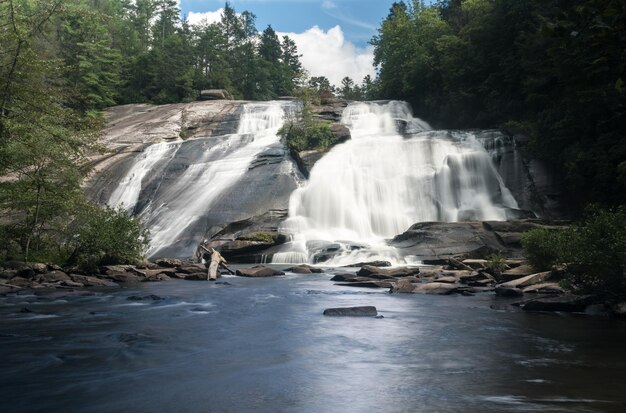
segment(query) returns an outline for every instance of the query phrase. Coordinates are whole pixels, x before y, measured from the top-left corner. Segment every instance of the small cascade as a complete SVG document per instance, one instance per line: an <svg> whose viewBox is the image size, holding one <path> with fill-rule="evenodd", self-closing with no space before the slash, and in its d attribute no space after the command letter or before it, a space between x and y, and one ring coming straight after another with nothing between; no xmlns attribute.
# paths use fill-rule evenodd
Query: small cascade
<svg viewBox="0 0 626 413"><path fill-rule="evenodd" d="M128 211L132 212L139 198L142 186L142 182L146 176L154 167L157 163L166 161L174 155L180 146L181 142L173 143L160 143L151 145L144 149L140 155L136 156L134 164L130 170L118 185L109 198L108 205L114 208L122 207Z"/></svg>
<svg viewBox="0 0 626 413"><path fill-rule="evenodd" d="M505 220L509 209L518 209L517 202L504 184L493 163L490 155L472 132L433 131L426 122L412 116L408 104L393 101L386 103L358 103L348 106L344 111L342 121L350 130L352 139L331 149L312 169L309 180L291 195L289 215L281 230L293 234L293 239L283 251L274 255L273 262L322 262L332 265L346 265L360 261L379 259L406 264L408 259L399 257L397 251L387 245L386 240L405 231L414 223L430 221Z"/></svg>
<svg viewBox="0 0 626 413"><path fill-rule="evenodd" d="M283 102L264 102L244 104L237 133L230 135L186 142L175 147L170 144L158 144L148 147L112 195L110 201L110 205L136 205L144 191L152 190L143 206L135 211L151 232L151 242L148 255L155 256L161 251L168 248L177 250L178 256L192 256L199 240L204 234L205 228L190 235L188 228L197 223L210 208L213 202L244 175L257 155L279 142L278 131L284 122L285 108L290 104ZM176 173L162 173L161 179L170 179L167 185L153 184L148 188L147 181L154 178L151 174L155 165L165 158L173 157L187 160L181 171L181 164L168 165L167 169Z"/></svg>

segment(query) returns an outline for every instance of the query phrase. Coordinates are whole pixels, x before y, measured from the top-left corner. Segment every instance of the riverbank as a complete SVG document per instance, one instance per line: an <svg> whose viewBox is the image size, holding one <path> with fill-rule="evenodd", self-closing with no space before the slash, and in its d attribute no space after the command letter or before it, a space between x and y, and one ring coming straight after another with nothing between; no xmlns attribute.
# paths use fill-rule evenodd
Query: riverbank
<svg viewBox="0 0 626 413"><path fill-rule="evenodd" d="M426 265L399 267L391 267L390 263L382 261L363 263L350 267L314 267L307 265L237 265L237 276L252 278L282 277L288 274L303 276L322 273L338 286L388 291L393 294L458 295L465 296L484 295L514 299L505 307L494 301L493 308L534 312L560 312L625 317L626 303L619 299L588 295L574 295L563 289L559 283L563 278L563 272L553 271L537 273L520 258L502 259L500 271L495 272L491 267L494 263L484 259L466 259L461 261L450 258L425 261ZM139 284L180 280L208 282L205 265L166 258L138 265L118 265L101 267L98 273L81 274L74 268L66 268L38 263L10 262L3 263L0 270L0 295L46 294L55 291L75 291L94 289L111 293L121 288L132 288Z"/></svg>

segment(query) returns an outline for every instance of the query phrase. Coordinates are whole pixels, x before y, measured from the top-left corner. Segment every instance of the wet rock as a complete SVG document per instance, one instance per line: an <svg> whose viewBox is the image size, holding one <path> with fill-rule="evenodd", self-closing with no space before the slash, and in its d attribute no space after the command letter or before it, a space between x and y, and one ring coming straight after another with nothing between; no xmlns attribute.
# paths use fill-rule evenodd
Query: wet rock
<svg viewBox="0 0 626 413"><path fill-rule="evenodd" d="M198 272L190 274L182 273L176 273L176 278L193 281L207 281L208 279L208 275L206 271L204 272Z"/></svg>
<svg viewBox="0 0 626 413"><path fill-rule="evenodd" d="M461 275L459 277L459 281L462 283L466 283L466 284L482 280L489 280L491 279L486 273L482 272L472 272L472 273Z"/></svg>
<svg viewBox="0 0 626 413"><path fill-rule="evenodd" d="M350 273L337 273L332 279L331 277L331 281L345 282L354 280L357 278L356 274Z"/></svg>
<svg viewBox="0 0 626 413"><path fill-rule="evenodd" d="M423 294L444 295L448 295L453 293L459 291L459 286L446 283L433 282L417 285L412 292L415 293Z"/></svg>
<svg viewBox="0 0 626 413"><path fill-rule="evenodd" d="M100 268L100 272L103 274L113 273L120 272L132 272L135 268L131 265L110 265L108 266L104 266Z"/></svg>
<svg viewBox="0 0 626 413"><path fill-rule="evenodd" d="M423 262L439 262L443 258L453 256L463 256L467 258L485 258L494 252L502 250L503 246L494 233L485 229L480 222L432 223L416 223L405 232L393 238L389 245L397 248L405 255L415 255L423 257Z"/></svg>
<svg viewBox="0 0 626 413"><path fill-rule="evenodd" d="M520 278L500 284L500 286L505 287L511 287L523 289L525 287L531 286L531 285L543 283L549 280L554 279L552 272L548 271L549 272L544 272L531 274Z"/></svg>
<svg viewBox="0 0 626 413"><path fill-rule="evenodd" d="M152 294L143 296L134 295L127 297L127 300L132 301L155 301L164 300L165 298Z"/></svg>
<svg viewBox="0 0 626 413"><path fill-rule="evenodd" d="M391 288L390 289L390 293L412 293L416 286L409 279L403 278L392 284Z"/></svg>
<svg viewBox="0 0 626 413"><path fill-rule="evenodd" d="M172 278L167 275L163 273L155 273L157 274L152 274L148 275L143 279L140 281L145 282L153 282L170 281Z"/></svg>
<svg viewBox="0 0 626 413"><path fill-rule="evenodd" d="M564 292L563 288L557 283L539 283L522 288L522 291L526 294L527 293L542 294L563 294Z"/></svg>
<svg viewBox="0 0 626 413"><path fill-rule="evenodd" d="M322 273L324 272L323 269L314 267L304 264L296 266L284 270L284 271L291 272L299 274Z"/></svg>
<svg viewBox="0 0 626 413"><path fill-rule="evenodd" d="M449 260L448 258L448 266L452 269L469 271L473 271L473 268L466 264L454 258L450 258Z"/></svg>
<svg viewBox="0 0 626 413"><path fill-rule="evenodd" d="M77 274L71 274L70 276L71 280L75 282L80 283L87 287L120 287L117 283L105 279Z"/></svg>
<svg viewBox="0 0 626 413"><path fill-rule="evenodd" d="M442 283L449 283L453 284L457 282L458 280L459 279L453 276L441 276L443 277L438 277L434 280L437 282Z"/></svg>
<svg viewBox="0 0 626 413"><path fill-rule="evenodd" d="M218 281L214 283L217 285L225 285L229 286L232 285L232 284L226 281Z"/></svg>
<svg viewBox="0 0 626 413"><path fill-rule="evenodd" d="M206 267L202 265L196 264L186 264L176 268L175 271L177 273L191 274L206 271Z"/></svg>
<svg viewBox="0 0 626 413"><path fill-rule="evenodd" d="M285 273L266 266L255 266L255 267L237 270L235 274L239 276L250 277L265 277L280 276L285 275Z"/></svg>
<svg viewBox="0 0 626 413"><path fill-rule="evenodd" d="M521 247L521 239L522 233L513 233L501 232L495 231L495 233L498 238L504 245L509 246Z"/></svg>
<svg viewBox="0 0 626 413"><path fill-rule="evenodd" d="M356 307L332 308L325 309L322 315L329 316L357 316L374 317L378 315L376 307L372 306L360 306Z"/></svg>
<svg viewBox="0 0 626 413"><path fill-rule="evenodd" d="M496 286L495 291L496 295L502 297L519 297L523 296L524 292L520 289L515 287L510 286L498 285L500 286Z"/></svg>
<svg viewBox="0 0 626 413"><path fill-rule="evenodd" d="M468 282L467 285L471 287L479 287L490 286L495 284L495 279L491 278L487 278L480 280Z"/></svg>
<svg viewBox="0 0 626 413"><path fill-rule="evenodd" d="M534 312L539 311L546 311L553 312L551 311L572 312L583 312L588 305L591 304L591 297L587 296L564 295L562 296L534 299L526 302L521 306L522 310Z"/></svg>
<svg viewBox="0 0 626 413"><path fill-rule="evenodd" d="M156 264L161 267L169 268L173 268L183 266L183 262L181 260L173 258L160 258L155 261L155 265Z"/></svg>
<svg viewBox="0 0 626 413"><path fill-rule="evenodd" d="M482 269L486 268L488 264L488 261L484 259L467 259L462 261L463 264L475 270Z"/></svg>
<svg viewBox="0 0 626 413"><path fill-rule="evenodd" d="M380 261L376 261L362 262L358 263L347 266L345 267L361 267L365 266L380 267L390 267L391 263L388 261L382 261L378 260Z"/></svg>
<svg viewBox="0 0 626 413"><path fill-rule="evenodd" d="M0 294L4 294L14 292L22 289L21 287L4 283L0 283Z"/></svg>
<svg viewBox="0 0 626 413"><path fill-rule="evenodd" d="M85 286L85 285L79 282L74 281L70 279L70 280L61 281L60 284L61 285L66 287L75 288L81 288Z"/></svg>
<svg viewBox="0 0 626 413"><path fill-rule="evenodd" d="M108 272L104 277L112 281L120 283L129 283L138 282L142 279L136 274L128 272Z"/></svg>
<svg viewBox="0 0 626 413"><path fill-rule="evenodd" d="M8 279L12 278L17 275L17 270L5 269L0 271L0 279Z"/></svg>
<svg viewBox="0 0 626 413"><path fill-rule="evenodd" d="M356 287L371 288L391 288L393 284L391 281L380 281L372 280L364 281L360 280L358 281L354 281L343 283L339 283L335 285L344 286Z"/></svg>
<svg viewBox="0 0 626 413"><path fill-rule="evenodd" d="M501 278L505 281L510 281L518 279L536 273L529 265L520 265L519 267L513 268L502 273L502 277Z"/></svg>
<svg viewBox="0 0 626 413"><path fill-rule="evenodd" d="M35 277L35 281L41 283L53 283L65 281L71 281L71 278L65 272L59 271L52 271L47 273L38 275Z"/></svg>
<svg viewBox="0 0 626 413"><path fill-rule="evenodd" d="M32 286L33 282L30 280L20 276L16 276L8 280L4 283L6 284L23 288L28 288Z"/></svg>
<svg viewBox="0 0 626 413"><path fill-rule="evenodd" d="M384 277L389 278L409 276L419 274L420 272L419 268L413 268L405 267L389 269L365 265L357 273L358 276L377 277L382 278Z"/></svg>

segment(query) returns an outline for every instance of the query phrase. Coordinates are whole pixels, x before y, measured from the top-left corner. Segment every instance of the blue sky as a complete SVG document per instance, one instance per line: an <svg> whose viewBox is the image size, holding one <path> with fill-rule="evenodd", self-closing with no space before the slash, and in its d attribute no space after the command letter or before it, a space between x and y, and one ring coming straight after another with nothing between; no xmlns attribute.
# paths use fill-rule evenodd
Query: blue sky
<svg viewBox="0 0 626 413"><path fill-rule="evenodd" d="M238 13L247 10L253 12L257 17L257 27L261 32L269 23L276 31L287 32L302 32L316 25L325 31L337 25L341 26L347 40L360 47L365 47L367 43L375 33L382 19L387 15L394 0L231 0L230 4ZM224 6L225 0L180 0L182 13L216 11Z"/></svg>
<svg viewBox="0 0 626 413"><path fill-rule="evenodd" d="M238 13L247 10L257 15L256 26L260 32L270 24L279 34L287 34L295 40L302 57L303 64L311 76L327 76L332 83L339 84L341 79L347 75L359 83L366 74L374 76L373 59L373 48L367 43L376 33L381 21L386 17L394 0L231 0L230 4ZM224 8L225 0L180 0L180 5L183 16L188 16L192 23L204 18L210 22L219 19L220 9Z"/></svg>

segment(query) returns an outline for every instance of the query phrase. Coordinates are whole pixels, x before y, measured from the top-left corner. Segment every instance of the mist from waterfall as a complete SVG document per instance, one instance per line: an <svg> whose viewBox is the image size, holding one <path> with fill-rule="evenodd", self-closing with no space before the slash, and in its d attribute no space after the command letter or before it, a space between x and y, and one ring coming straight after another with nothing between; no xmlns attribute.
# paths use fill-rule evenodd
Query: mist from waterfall
<svg viewBox="0 0 626 413"><path fill-rule="evenodd" d="M386 240L405 231L414 223L431 221L506 220L508 209L517 209L518 205L495 168L487 151L471 132L433 131L427 123L413 117L408 106L402 102L393 101L386 103L353 103L344 110L342 121L350 130L352 139L334 147L312 168L309 180L292 194L290 200L289 217L283 225L282 231L292 234L293 241L273 257L273 262L317 262L320 254L331 250L333 257L323 263L331 265L345 265L361 261L381 259L397 263L411 262L411 258L399 257L396 251L387 245Z"/></svg>
<svg viewBox="0 0 626 413"><path fill-rule="evenodd" d="M284 121L286 102L261 102L245 104L241 115L238 129L235 134L224 136L220 141L217 137L206 139L212 142L185 170L175 176L176 181L162 186L158 185L147 204L135 211L150 230L151 240L148 256L155 256L160 251L177 244L183 246L194 243L184 242L183 238L189 238L199 234L188 234L186 230L200 219L218 197L242 177L258 154L270 146L278 143L280 139L277 134ZM157 166L175 157L188 158L188 154L176 153L183 150L185 144L177 143L158 143L147 148L137 158L138 162L134 165L110 197L109 204L115 206L123 204L127 210L134 210L146 182L154 172ZM196 246L190 246L186 256L192 256Z"/></svg>

